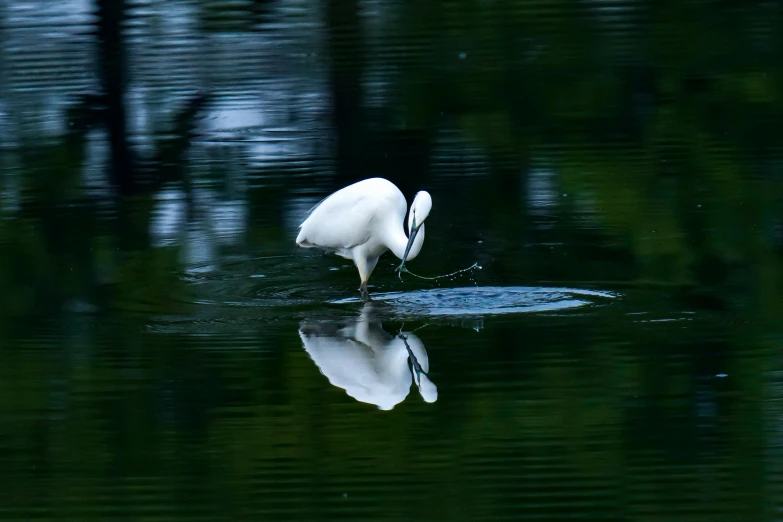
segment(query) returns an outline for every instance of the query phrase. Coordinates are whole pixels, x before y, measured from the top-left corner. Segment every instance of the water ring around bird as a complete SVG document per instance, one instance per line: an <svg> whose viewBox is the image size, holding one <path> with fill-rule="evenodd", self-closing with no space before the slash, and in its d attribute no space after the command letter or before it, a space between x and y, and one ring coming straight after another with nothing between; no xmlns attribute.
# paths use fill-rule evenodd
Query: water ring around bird
<svg viewBox="0 0 783 522"><path fill-rule="evenodd" d="M607 304L607 300L617 298L619 294L603 291L557 287L472 287L428 289L409 292L395 292L371 294L372 301L381 302L393 308L397 313L436 316L498 315L503 314L562 311L592 305ZM359 302L359 298L352 297L331 301L332 304L347 304Z"/></svg>

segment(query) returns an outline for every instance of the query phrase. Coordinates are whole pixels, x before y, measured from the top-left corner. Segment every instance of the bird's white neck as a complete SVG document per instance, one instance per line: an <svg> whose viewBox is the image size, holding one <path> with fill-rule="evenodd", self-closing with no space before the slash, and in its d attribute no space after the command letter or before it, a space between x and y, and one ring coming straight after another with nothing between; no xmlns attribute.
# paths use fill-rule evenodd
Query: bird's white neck
<svg viewBox="0 0 783 522"><path fill-rule="evenodd" d="M400 259L402 259L404 255L408 240L408 236L400 229L399 233L393 235L387 246L389 246L394 255ZM425 234L425 226L423 223L420 227L409 252L406 261L413 259L419 254L422 248Z"/></svg>

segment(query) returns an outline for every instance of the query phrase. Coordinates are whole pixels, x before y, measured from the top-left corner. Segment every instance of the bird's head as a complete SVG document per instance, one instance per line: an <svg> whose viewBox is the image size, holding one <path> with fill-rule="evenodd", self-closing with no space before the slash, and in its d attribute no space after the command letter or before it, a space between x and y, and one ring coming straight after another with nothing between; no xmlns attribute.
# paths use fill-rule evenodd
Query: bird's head
<svg viewBox="0 0 783 522"><path fill-rule="evenodd" d="M425 191L419 191L416 195L411 206L408 219L408 229L409 235L413 234L414 230L418 230L427 218L432 208L432 199L429 193Z"/></svg>
<svg viewBox="0 0 783 522"><path fill-rule="evenodd" d="M432 200L430 194L425 191L419 191L416 195L411 206L408 219L408 226L409 236L407 245L403 256L401 265L396 269L399 271L403 269L406 260L416 237L419 231L423 226L425 221L429 214L432 207Z"/></svg>

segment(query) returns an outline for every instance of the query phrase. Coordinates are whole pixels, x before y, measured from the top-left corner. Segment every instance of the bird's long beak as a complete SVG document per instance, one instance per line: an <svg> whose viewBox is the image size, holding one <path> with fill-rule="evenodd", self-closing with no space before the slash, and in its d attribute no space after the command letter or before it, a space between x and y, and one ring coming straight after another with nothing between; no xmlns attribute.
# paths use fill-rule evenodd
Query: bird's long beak
<svg viewBox="0 0 783 522"><path fill-rule="evenodd" d="M409 253L415 238L419 230L420 226L414 226L411 231L406 247L402 260L402 262L398 270L401 270L404 266Z"/></svg>

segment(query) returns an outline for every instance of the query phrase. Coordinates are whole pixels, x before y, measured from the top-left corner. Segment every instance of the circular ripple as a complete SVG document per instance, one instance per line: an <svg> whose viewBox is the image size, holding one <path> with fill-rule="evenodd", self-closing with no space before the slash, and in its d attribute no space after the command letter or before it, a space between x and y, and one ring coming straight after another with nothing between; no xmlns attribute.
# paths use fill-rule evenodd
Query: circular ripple
<svg viewBox="0 0 783 522"><path fill-rule="evenodd" d="M567 310L598 303L602 299L616 298L617 294L608 292L566 288L528 287L464 287L458 288L421 290L410 292L396 292L375 294L371 296L372 300L384 302L399 313L436 316L456 316L489 315ZM344 304L360 302L358 298L348 298L332 301L333 304Z"/></svg>

